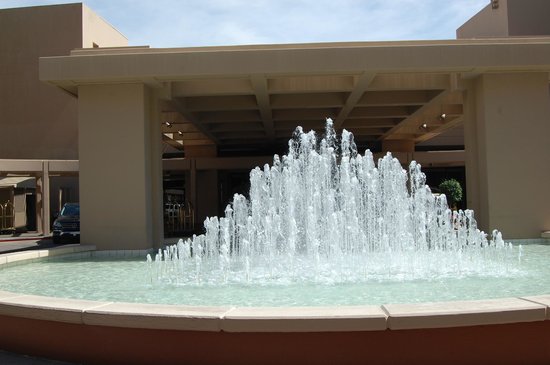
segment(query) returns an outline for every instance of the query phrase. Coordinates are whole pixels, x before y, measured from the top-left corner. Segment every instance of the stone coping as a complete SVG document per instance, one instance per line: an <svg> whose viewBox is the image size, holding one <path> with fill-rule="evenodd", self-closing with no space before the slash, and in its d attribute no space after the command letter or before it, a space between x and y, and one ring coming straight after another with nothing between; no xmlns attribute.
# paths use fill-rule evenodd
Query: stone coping
<svg viewBox="0 0 550 365"><path fill-rule="evenodd" d="M400 330L492 325L550 320L550 295L468 301L360 306L330 307L198 307L192 306L90 301L30 295L0 291L0 315L86 325L132 328L193 331L228 332L342 332ZM67 254L81 254L90 256L123 257L142 255L145 251L122 252L118 251L104 253L93 251L95 246L70 245L48 250L29 251L12 254L0 255L0 266Z"/></svg>
<svg viewBox="0 0 550 365"><path fill-rule="evenodd" d="M550 245L550 235L547 237L543 236L543 234L541 234L541 238L527 239L507 239L503 240L506 242L510 242L514 245Z"/></svg>

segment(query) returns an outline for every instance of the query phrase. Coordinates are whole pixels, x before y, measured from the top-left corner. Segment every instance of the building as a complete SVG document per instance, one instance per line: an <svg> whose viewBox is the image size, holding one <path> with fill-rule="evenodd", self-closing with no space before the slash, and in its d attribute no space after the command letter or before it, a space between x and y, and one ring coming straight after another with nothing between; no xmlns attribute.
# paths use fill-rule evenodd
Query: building
<svg viewBox="0 0 550 365"><path fill-rule="evenodd" d="M26 187L25 199L18 199L16 228L23 229L27 226L47 233L49 229L50 213L59 212L61 203L78 200L79 195L77 174L78 146L77 99L62 90L40 82L38 72L38 57L66 55L73 49L100 47L124 46L128 44L127 39L109 24L83 4L62 5L7 9L0 9L0 129L0 159L4 159L4 164L0 164L0 187L5 186L7 190L13 181L5 180L8 174L15 175L20 179L33 178L32 184ZM32 216L38 214L39 227L33 227ZM44 196L51 202L43 207ZM8 202L2 198L0 204ZM62 161L74 161L69 164Z"/></svg>
<svg viewBox="0 0 550 365"><path fill-rule="evenodd" d="M95 244L101 249L143 249L159 245L163 240L169 200L183 201L199 225L206 215L219 214L228 198L246 183L246 170L270 161L273 152L282 153L286 142L297 125L322 131L326 116L334 119L336 128L352 130L360 148L395 152L403 163L415 159L428 168L466 167L467 205L475 210L481 228L487 231L499 227L507 238L535 238L550 227L550 142L550 95L549 91L550 39L545 18L538 15L549 13L549 3L538 0L492 1L457 31L458 40L334 43L155 49L144 47L89 47L39 58L39 79L69 94L78 105L78 147L82 242Z"/></svg>

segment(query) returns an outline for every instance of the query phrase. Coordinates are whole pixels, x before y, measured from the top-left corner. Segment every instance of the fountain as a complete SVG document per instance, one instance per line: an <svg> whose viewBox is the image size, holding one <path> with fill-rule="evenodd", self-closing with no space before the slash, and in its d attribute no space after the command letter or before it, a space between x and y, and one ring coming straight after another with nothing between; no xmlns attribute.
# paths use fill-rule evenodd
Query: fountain
<svg viewBox="0 0 550 365"><path fill-rule="evenodd" d="M306 134L299 126L289 142L289 153L281 158L275 154L273 165L253 169L250 174L250 199L237 193L225 210L225 218L212 217L204 220L205 233L159 251L154 258L147 256L151 282L181 284L215 284L232 283L257 284L276 283L285 284L297 282L324 284L355 283L376 280L414 280L503 275L518 256L517 250L502 240L501 232L494 230L490 238L478 229L472 210L450 211L444 195L433 195L418 163L412 162L407 173L389 152L375 164L369 149L362 156L358 151L351 133L343 129L339 143L331 122L328 118L324 137L319 143L314 130Z"/></svg>
<svg viewBox="0 0 550 365"><path fill-rule="evenodd" d="M412 162L407 173L389 153L375 164L371 152L358 153L351 133L343 132L339 143L329 120L324 138L319 143L314 133L297 130L289 144L288 156L275 157L273 165L251 171L250 199L236 194L222 218L212 217L205 220L205 233L160 250L154 258L142 251L94 251L94 247L76 245L0 256L0 289L0 310L0 341L5 349L77 362L114 363L363 363L367 360L376 363L445 363L454 360L464 363L548 363L549 319L550 296L546 295L550 287L550 251L545 244L513 245L505 243L497 230L489 237L478 229L472 211L450 211L445 196L432 194L418 164Z"/></svg>

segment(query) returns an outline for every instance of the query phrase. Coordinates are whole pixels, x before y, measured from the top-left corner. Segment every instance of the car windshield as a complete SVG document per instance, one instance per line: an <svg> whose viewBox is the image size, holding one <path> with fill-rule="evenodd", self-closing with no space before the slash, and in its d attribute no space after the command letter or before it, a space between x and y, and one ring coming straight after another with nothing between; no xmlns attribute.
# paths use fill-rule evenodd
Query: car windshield
<svg viewBox="0 0 550 365"><path fill-rule="evenodd" d="M62 209L60 215L63 216L79 216L79 205L65 205Z"/></svg>

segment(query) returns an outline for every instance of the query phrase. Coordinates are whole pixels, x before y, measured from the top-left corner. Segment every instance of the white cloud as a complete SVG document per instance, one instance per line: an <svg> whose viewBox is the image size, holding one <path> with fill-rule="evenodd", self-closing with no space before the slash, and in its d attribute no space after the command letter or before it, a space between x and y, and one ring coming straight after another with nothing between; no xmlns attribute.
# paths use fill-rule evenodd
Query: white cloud
<svg viewBox="0 0 550 365"><path fill-rule="evenodd" d="M165 0L88 0L88 5L128 37L132 45L150 45L155 47L202 46L209 45L343 41L431 39L454 38L456 29L487 4L489 0L342 0L338 1L330 0ZM0 8L68 2L73 1L25 0L0 0Z"/></svg>

